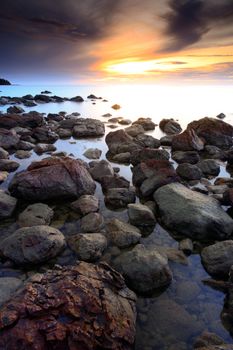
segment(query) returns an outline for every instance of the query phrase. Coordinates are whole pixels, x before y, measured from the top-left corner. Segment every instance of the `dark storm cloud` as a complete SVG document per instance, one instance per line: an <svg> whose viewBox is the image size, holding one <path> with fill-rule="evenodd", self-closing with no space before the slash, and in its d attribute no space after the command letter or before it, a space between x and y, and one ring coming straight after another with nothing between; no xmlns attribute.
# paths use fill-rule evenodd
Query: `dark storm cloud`
<svg viewBox="0 0 233 350"><path fill-rule="evenodd" d="M91 39L97 38L107 34L107 29L115 12L121 1L109 0L86 0L81 2L74 0L57 0L56 2L47 0L31 0L30 2L26 0L1 0L0 25L1 32L9 33L16 30L18 34L35 36L60 37L72 40L84 37Z"/></svg>
<svg viewBox="0 0 233 350"><path fill-rule="evenodd" d="M173 38L173 42L166 46L163 51L177 51L200 41L204 35L212 29L223 25L227 27L227 25L232 25L231 21L233 20L233 0L222 0L221 2L216 0L169 0L169 11L162 17L167 23L165 33L169 36Z"/></svg>

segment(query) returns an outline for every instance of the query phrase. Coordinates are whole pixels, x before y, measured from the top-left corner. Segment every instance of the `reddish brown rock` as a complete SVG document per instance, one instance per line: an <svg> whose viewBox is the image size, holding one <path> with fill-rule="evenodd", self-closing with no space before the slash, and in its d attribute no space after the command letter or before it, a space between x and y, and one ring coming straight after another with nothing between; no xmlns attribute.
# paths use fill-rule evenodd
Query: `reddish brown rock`
<svg viewBox="0 0 233 350"><path fill-rule="evenodd" d="M165 169L171 175L176 175L175 169L173 168L172 163L171 163L167 160L161 160L149 159L133 167L132 172L133 172L133 176L132 180L134 185L136 186L140 186L145 179L155 176L159 173L165 173Z"/></svg>
<svg viewBox="0 0 233 350"><path fill-rule="evenodd" d="M193 129L187 129L182 133L173 137L172 142L172 151L191 151L195 150L199 151L203 149L204 149L204 143L202 139L200 139Z"/></svg>
<svg viewBox="0 0 233 350"><path fill-rule="evenodd" d="M197 135L205 140L207 144L216 146L222 148L229 148L233 143L232 139L233 135L233 126L225 122L224 121L206 117L201 119L197 121L194 121L189 124L188 125L187 129L191 130L191 129L195 131Z"/></svg>
<svg viewBox="0 0 233 350"><path fill-rule="evenodd" d="M22 198L31 201L35 201L35 202L60 198L62 199L76 197L86 194L93 194L95 190L95 183L92 179L88 171L81 160L76 160L66 157L48 158L38 162L34 162L29 166L27 170L15 175L9 187L10 192L14 194L17 198Z"/></svg>
<svg viewBox="0 0 233 350"><path fill-rule="evenodd" d="M42 275L26 284L25 288L4 305L0 311L0 349L10 349L27 350L31 349L44 350L52 349L57 350L92 350L103 349L122 350L133 349L136 317L135 308L135 295L126 287L123 277L112 269L106 264L94 265L82 262L76 266L70 267L57 268Z"/></svg>

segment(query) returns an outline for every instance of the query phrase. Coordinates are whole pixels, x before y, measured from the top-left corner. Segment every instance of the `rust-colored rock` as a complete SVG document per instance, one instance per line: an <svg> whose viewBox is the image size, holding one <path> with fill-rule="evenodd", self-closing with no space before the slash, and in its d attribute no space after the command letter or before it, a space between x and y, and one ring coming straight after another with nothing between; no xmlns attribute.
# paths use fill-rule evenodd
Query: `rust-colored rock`
<svg viewBox="0 0 233 350"><path fill-rule="evenodd" d="M222 148L228 148L232 146L233 142L232 138L233 136L233 126L221 120L206 117L196 121L194 121L189 124L188 125L187 129L192 130L190 129L194 130L199 137L204 138L207 144L216 146Z"/></svg>
<svg viewBox="0 0 233 350"><path fill-rule="evenodd" d="M86 194L93 194L95 190L95 184L84 164L81 160L77 160L67 157L56 158L50 158L37 162L33 162L26 171L16 174L9 187L10 192L14 193L15 197L24 199L35 202L60 198L62 199L76 197Z"/></svg>
<svg viewBox="0 0 233 350"><path fill-rule="evenodd" d="M0 311L0 349L23 350L65 350L95 350L99 349L125 350L133 348L136 316L135 309L135 295L127 288L121 275L113 270L105 263L98 266L82 262L78 266L57 268L28 283L14 298L6 303Z"/></svg>
<svg viewBox="0 0 233 350"><path fill-rule="evenodd" d="M198 137L198 136L194 130L192 129L187 129L182 133L178 135L175 135L172 140L172 150L175 151L192 151L194 150L199 151L204 149L204 143L202 139Z"/></svg>

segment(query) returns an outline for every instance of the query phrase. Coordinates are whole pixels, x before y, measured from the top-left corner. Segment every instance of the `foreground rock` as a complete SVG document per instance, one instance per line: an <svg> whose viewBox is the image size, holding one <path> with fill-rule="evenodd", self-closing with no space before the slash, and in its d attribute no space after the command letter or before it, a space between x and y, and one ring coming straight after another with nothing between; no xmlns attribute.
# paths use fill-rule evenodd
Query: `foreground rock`
<svg viewBox="0 0 233 350"><path fill-rule="evenodd" d="M18 265L27 266L31 264L39 264L47 261L57 256L63 249L65 245L65 239L62 233L58 230L54 228L47 226L34 226L19 229L0 243L0 255L11 260Z"/></svg>
<svg viewBox="0 0 233 350"><path fill-rule="evenodd" d="M158 206L161 219L165 226L172 231L190 238L199 239L216 239L223 240L229 237L233 231L233 221L228 214L225 213L219 204L218 201L213 198L207 196L193 191L178 183L174 183L162 187L154 193L154 198Z"/></svg>
<svg viewBox="0 0 233 350"><path fill-rule="evenodd" d="M20 214L18 218L18 222L19 226L24 227L28 227L42 225L49 225L53 217L54 213L52 209L47 205L42 203L37 203L29 206Z"/></svg>
<svg viewBox="0 0 233 350"><path fill-rule="evenodd" d="M171 282L172 278L172 273L168 265L167 258L156 250L150 250L146 249L143 245L137 245L133 250L124 253L117 258L116 257L115 264L119 270L125 277L128 284L132 289L140 293L146 293L151 292L156 289L167 286Z"/></svg>
<svg viewBox="0 0 233 350"><path fill-rule="evenodd" d="M22 198L31 201L38 201L49 200L59 198L66 198L79 197L85 194L93 194L95 190L95 184L86 168L81 160L77 160L67 157L62 157L60 158L50 158L37 162L32 163L26 171L16 174L10 184L9 189L14 196L18 198Z"/></svg>
<svg viewBox="0 0 233 350"><path fill-rule="evenodd" d="M80 260L87 261L95 261L99 259L102 255L104 251L107 247L107 241L106 237L102 234L98 233L92 233L90 234L87 233L83 234L78 234L74 236L69 240L69 244L71 248L77 255Z"/></svg>
<svg viewBox="0 0 233 350"><path fill-rule="evenodd" d="M0 190L0 219L4 219L10 217L13 213L16 207L17 203L17 199L4 192L3 190Z"/></svg>
<svg viewBox="0 0 233 350"><path fill-rule="evenodd" d="M233 264L233 240L226 240L228 241L219 242L213 245L207 247L202 250L201 255L203 264L207 271L210 275L218 275L227 276L229 273L230 269Z"/></svg>
<svg viewBox="0 0 233 350"><path fill-rule="evenodd" d="M120 275L105 264L98 266L81 262L78 266L58 268L40 276L26 285L24 289L0 310L0 349L18 349L19 342L22 349L35 349L39 350L58 349L74 350L78 349L95 350L100 349L129 350L133 348L135 333L136 314L135 309L135 295L126 286L123 279Z"/></svg>

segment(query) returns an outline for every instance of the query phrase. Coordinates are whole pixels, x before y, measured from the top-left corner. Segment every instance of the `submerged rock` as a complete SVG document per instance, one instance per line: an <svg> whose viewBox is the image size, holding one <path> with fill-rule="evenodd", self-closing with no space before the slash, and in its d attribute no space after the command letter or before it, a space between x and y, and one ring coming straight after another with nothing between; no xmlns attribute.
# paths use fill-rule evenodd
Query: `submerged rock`
<svg viewBox="0 0 233 350"><path fill-rule="evenodd" d="M85 194L93 194L96 186L85 166L82 161L73 159L68 157L60 158L50 158L37 162L32 163L26 171L16 174L10 184L9 189L12 194L18 198L22 198L31 201L41 201L59 198L63 199L67 198L78 197Z"/></svg>
<svg viewBox="0 0 233 350"><path fill-rule="evenodd" d="M115 265L123 275L125 277L128 284L132 289L140 293L146 293L151 292L156 289L169 285L172 279L172 273L168 265L168 262L166 257L162 255L156 250L150 250L146 249L143 245L137 245L133 250L124 253L118 257L116 259L114 263Z"/></svg>
<svg viewBox="0 0 233 350"><path fill-rule="evenodd" d="M58 230L54 228L48 226L40 225L42 226L25 227L17 230L11 235L3 240L0 244L0 252L2 256L11 260L18 265L27 266L31 264L38 264L43 263L55 257L62 251L65 246L65 239L62 233Z"/></svg>
<svg viewBox="0 0 233 350"><path fill-rule="evenodd" d="M158 206L160 216L163 223L166 227L172 231L190 238L199 239L216 239L223 240L229 237L233 231L233 221L228 214L225 213L217 200L197 192L195 192L178 183L174 183L162 187L154 193L154 199Z"/></svg>
<svg viewBox="0 0 233 350"><path fill-rule="evenodd" d="M89 148L91 149L87 149L84 153L83 155L87 158L90 159L99 159L101 157L102 151L96 148Z"/></svg>
<svg viewBox="0 0 233 350"><path fill-rule="evenodd" d="M75 266L57 268L42 275L36 280L27 283L24 289L0 310L0 348L4 349L8 346L11 349L19 348L19 342L22 349L30 349L34 348L38 350L59 349L78 349L95 350L99 349L128 350L133 349L136 319L135 302L136 297L126 286L122 277L105 263L98 266L82 262Z"/></svg>

